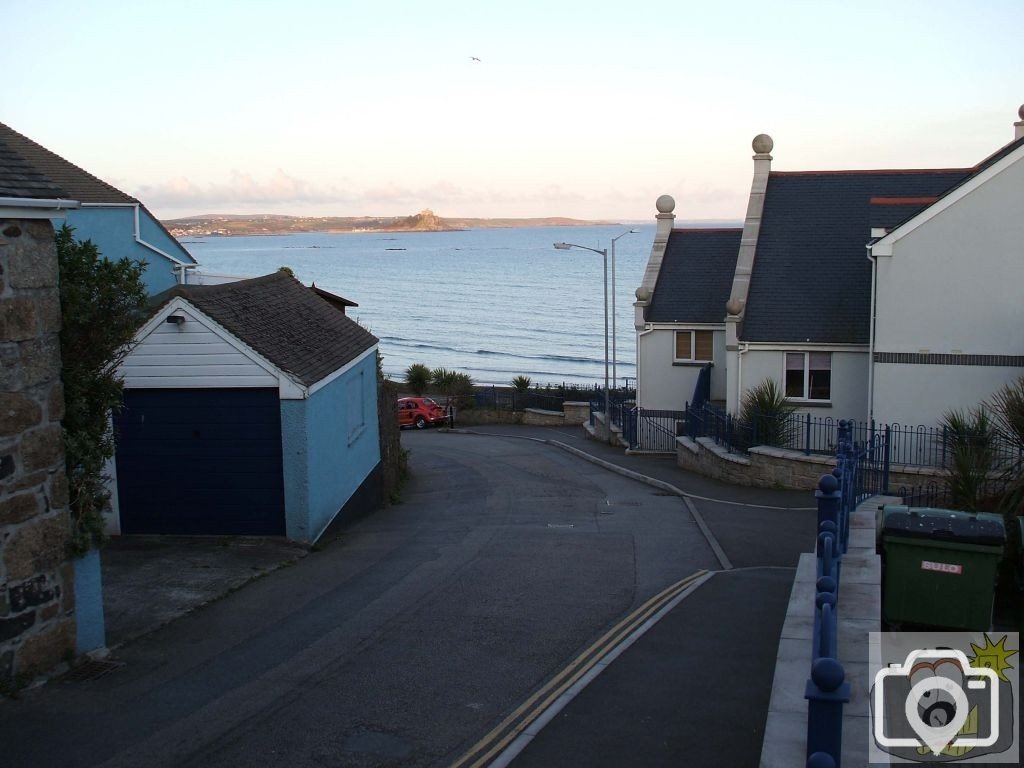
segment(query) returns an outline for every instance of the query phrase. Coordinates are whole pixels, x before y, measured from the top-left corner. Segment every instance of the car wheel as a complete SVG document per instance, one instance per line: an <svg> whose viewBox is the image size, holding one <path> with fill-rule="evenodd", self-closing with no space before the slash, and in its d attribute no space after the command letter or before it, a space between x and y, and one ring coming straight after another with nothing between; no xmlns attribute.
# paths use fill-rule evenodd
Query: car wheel
<svg viewBox="0 0 1024 768"><path fill-rule="evenodd" d="M417 416L414 423L417 429L422 429L426 426L426 422L423 416Z"/></svg>

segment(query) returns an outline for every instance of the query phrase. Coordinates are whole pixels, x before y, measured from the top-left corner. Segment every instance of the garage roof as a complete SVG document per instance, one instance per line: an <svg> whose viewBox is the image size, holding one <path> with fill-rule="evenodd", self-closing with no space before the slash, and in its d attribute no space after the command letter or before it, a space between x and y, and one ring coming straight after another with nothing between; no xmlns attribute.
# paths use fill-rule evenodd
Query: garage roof
<svg viewBox="0 0 1024 768"><path fill-rule="evenodd" d="M156 310L178 296L183 298L276 366L294 376L307 386L314 384L350 362L377 344L379 339L301 283L284 269L266 276L217 285L178 285L153 299Z"/></svg>

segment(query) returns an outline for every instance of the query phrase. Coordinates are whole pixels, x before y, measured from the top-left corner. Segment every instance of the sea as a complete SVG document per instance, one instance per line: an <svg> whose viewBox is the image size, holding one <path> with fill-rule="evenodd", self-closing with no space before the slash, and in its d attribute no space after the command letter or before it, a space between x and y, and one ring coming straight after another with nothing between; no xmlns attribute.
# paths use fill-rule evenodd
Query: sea
<svg viewBox="0 0 1024 768"><path fill-rule="evenodd" d="M442 232L299 234L191 239L182 242L207 273L260 276L287 265L303 283L314 284L359 304L347 313L379 338L385 374L399 380L413 362L467 373L480 385L508 385L515 376L528 375L534 384L603 385L605 370L604 274L602 255L578 248L558 251L552 244L566 242L599 250L610 249L610 239L636 229L615 243L615 329L609 320L609 347L614 341L613 371L620 386L635 383L636 364L633 302L652 246L654 225L497 228ZM611 304L611 266L609 257L609 309Z"/></svg>

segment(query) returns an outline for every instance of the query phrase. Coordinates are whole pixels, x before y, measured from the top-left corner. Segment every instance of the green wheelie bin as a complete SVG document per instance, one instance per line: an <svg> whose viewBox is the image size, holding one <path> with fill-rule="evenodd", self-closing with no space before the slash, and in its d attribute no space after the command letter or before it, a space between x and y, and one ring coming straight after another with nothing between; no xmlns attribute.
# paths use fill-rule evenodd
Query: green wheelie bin
<svg viewBox="0 0 1024 768"><path fill-rule="evenodd" d="M992 625L993 604L999 564L1003 557L1006 535L1002 515L888 505L882 509L881 539L884 562L883 598L884 618L888 624L914 624L953 629L989 630Z"/></svg>

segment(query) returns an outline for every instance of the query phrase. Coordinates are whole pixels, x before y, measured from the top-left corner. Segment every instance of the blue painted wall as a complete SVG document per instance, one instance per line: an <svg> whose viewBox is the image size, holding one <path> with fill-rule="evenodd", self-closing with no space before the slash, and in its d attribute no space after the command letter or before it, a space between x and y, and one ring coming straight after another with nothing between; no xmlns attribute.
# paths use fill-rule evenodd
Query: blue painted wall
<svg viewBox="0 0 1024 768"><path fill-rule="evenodd" d="M79 240L90 240L97 246L104 257L113 260L127 257L135 261L144 261L148 264L143 280L150 295L154 295L174 286L177 282L173 269L174 262L135 240L134 207L91 207L68 210L65 223L75 229L75 237ZM163 230L147 210L140 209L140 238L158 249L188 263L195 263L193 259L177 241ZM55 226L59 227L61 222L55 222Z"/></svg>
<svg viewBox="0 0 1024 768"><path fill-rule="evenodd" d="M377 392L375 355L370 354L363 361L305 400L281 400L281 413L287 537L298 541L313 542L318 537L380 461L376 398Z"/></svg>
<svg viewBox="0 0 1024 768"><path fill-rule="evenodd" d="M104 619L100 559L100 550L92 549L83 556L73 560L74 577L76 635L76 653L81 654L96 650L105 646L105 623Z"/></svg>

